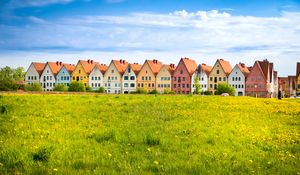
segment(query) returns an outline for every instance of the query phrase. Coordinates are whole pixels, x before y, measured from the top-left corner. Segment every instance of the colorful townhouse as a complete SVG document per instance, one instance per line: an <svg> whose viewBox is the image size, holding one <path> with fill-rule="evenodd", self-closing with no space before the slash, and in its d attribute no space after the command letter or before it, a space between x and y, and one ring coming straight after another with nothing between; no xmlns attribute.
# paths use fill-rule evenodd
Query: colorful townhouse
<svg viewBox="0 0 300 175"><path fill-rule="evenodd" d="M141 65L137 63L132 63L134 64L128 64L128 66L125 71L122 80L122 93L124 94L128 94L137 90L137 76L139 72L141 69L142 65Z"/></svg>
<svg viewBox="0 0 300 175"><path fill-rule="evenodd" d="M255 62L251 70L251 71L246 80L246 95L248 96L261 97L275 97L274 90L275 92L274 83L274 76L273 63L270 62L266 59L262 61L255 61Z"/></svg>
<svg viewBox="0 0 300 175"><path fill-rule="evenodd" d="M174 91L179 94L188 94L192 93L193 81L194 83L193 77L195 72L197 68L197 65L195 61L191 59L187 58L181 58L174 72L172 84L173 84L172 89Z"/></svg>
<svg viewBox="0 0 300 175"><path fill-rule="evenodd" d="M44 63L32 62L26 72L25 77L25 83L27 84L40 83L40 77L43 72L44 69L46 64Z"/></svg>
<svg viewBox="0 0 300 175"><path fill-rule="evenodd" d="M143 89L149 92L156 89L156 77L158 73L162 66L162 63L159 61L155 59L151 60L146 60L142 66L142 67L137 77L137 89Z"/></svg>
<svg viewBox="0 0 300 175"><path fill-rule="evenodd" d="M202 92L204 92L208 90L208 78L210 73L212 69L212 67L203 63L201 64L197 67L197 68L195 72L194 79L195 77L199 78L199 82L201 89ZM195 85L193 85L193 93L195 89Z"/></svg>
<svg viewBox="0 0 300 175"><path fill-rule="evenodd" d="M279 90L281 91L282 97L288 97L289 93L289 86L288 77L280 77L278 78L279 84Z"/></svg>
<svg viewBox="0 0 300 175"><path fill-rule="evenodd" d="M226 83L228 82L227 80L229 75L232 70L232 68L229 62L224 60L225 59L218 59L212 69L209 75L208 85L209 83L208 91L209 91L213 94L215 94L216 90L217 90L218 84L222 83Z"/></svg>
<svg viewBox="0 0 300 175"><path fill-rule="evenodd" d="M230 84L235 90L235 96L245 96L245 91L246 87L245 81L246 83L246 79L250 72L249 68L243 63L238 63L240 64L236 64L234 68L232 70L228 77L228 84Z"/></svg>
<svg viewBox="0 0 300 175"><path fill-rule="evenodd" d="M300 62L297 62L296 71L296 95L299 96L300 94Z"/></svg>
<svg viewBox="0 0 300 175"><path fill-rule="evenodd" d="M171 65L164 64L161 68L157 75L156 80L156 89L160 94L164 93L165 89L166 90L172 91L171 90L173 75L174 73L176 68L175 64L169 64Z"/></svg>
<svg viewBox="0 0 300 175"><path fill-rule="evenodd" d="M92 70L95 66L95 65L100 63L94 61L89 59L87 60L79 60L77 64L76 65L75 69L72 73L71 78L72 76L72 81L79 81L83 83L86 87L89 85L89 76Z"/></svg>
<svg viewBox="0 0 300 175"><path fill-rule="evenodd" d="M63 64L63 65L59 71L56 77L56 84L62 84L68 87L69 87L71 81L71 77L72 73L75 69L75 65L73 64Z"/></svg>
<svg viewBox="0 0 300 175"><path fill-rule="evenodd" d="M56 77L63 64L64 63L60 62L56 61L58 62L47 62L40 79L40 82L44 91L52 91L55 86L56 81Z"/></svg>
<svg viewBox="0 0 300 175"><path fill-rule="evenodd" d="M107 69L107 70L104 75L104 81L105 93L114 94L120 94L122 91L122 77L125 72L127 67L128 67L128 62L124 60L120 59L121 60L112 60Z"/></svg>
<svg viewBox="0 0 300 175"><path fill-rule="evenodd" d="M97 90L101 87L104 87L104 75L108 68L105 64L96 64L92 70L89 76L89 86L90 86L92 90Z"/></svg>

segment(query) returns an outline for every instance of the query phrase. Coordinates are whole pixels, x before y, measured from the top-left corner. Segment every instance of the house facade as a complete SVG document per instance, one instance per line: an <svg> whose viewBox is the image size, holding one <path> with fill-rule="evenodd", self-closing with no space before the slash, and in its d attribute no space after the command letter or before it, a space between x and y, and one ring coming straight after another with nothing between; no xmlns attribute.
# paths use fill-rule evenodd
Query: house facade
<svg viewBox="0 0 300 175"><path fill-rule="evenodd" d="M74 72L75 66L74 64L63 64L63 65L59 71L56 77L56 84L62 84L68 87L69 87L71 81L71 77L73 70Z"/></svg>
<svg viewBox="0 0 300 175"><path fill-rule="evenodd" d="M197 73L197 77L199 78L199 82L201 89L202 92L208 91L208 78L210 73L212 69L212 67L203 63L199 65L196 71Z"/></svg>
<svg viewBox="0 0 300 175"><path fill-rule="evenodd" d="M246 95L248 96L261 97L274 97L274 86L273 65L266 59L262 61L257 61L255 62L251 71L246 80Z"/></svg>
<svg viewBox="0 0 300 175"><path fill-rule="evenodd" d="M156 89L156 77L158 73L162 66L162 63L159 61L155 59L151 60L146 60L142 66L142 67L137 77L137 89L143 89L149 92Z"/></svg>
<svg viewBox="0 0 300 175"><path fill-rule="evenodd" d="M174 72L172 84L172 90L178 94L188 94L192 93L193 81L193 77L195 72L197 68L197 65L195 61L191 59L187 58L181 58Z"/></svg>
<svg viewBox="0 0 300 175"><path fill-rule="evenodd" d="M296 71L296 95L299 96L300 96L300 62L297 62Z"/></svg>
<svg viewBox="0 0 300 175"><path fill-rule="evenodd" d="M176 68L175 64L169 64L171 65L164 64L161 68L157 75L156 80L156 89L160 94L164 93L165 90L167 90L171 91L172 81L174 72Z"/></svg>
<svg viewBox="0 0 300 175"><path fill-rule="evenodd" d="M235 96L245 96L245 94L246 84L245 84L247 76L249 75L250 71L245 65L244 63L238 63L240 64L236 64L235 66L232 70L228 77L228 84L230 84L235 90Z"/></svg>
<svg viewBox="0 0 300 175"><path fill-rule="evenodd" d="M132 63L134 64L128 64L128 67L126 69L122 78L122 93L124 94L128 94L137 90L137 76L142 66L143 65L141 65L137 63Z"/></svg>
<svg viewBox="0 0 300 175"><path fill-rule="evenodd" d="M92 90L97 90L101 87L104 87L104 75L108 67L104 64L96 64L92 70L89 76L89 86L90 86Z"/></svg>
<svg viewBox="0 0 300 175"><path fill-rule="evenodd" d="M52 91L55 86L56 81L56 77L63 64L64 63L60 62L56 61L58 62L47 62L40 79L40 82L44 91Z"/></svg>
<svg viewBox="0 0 300 175"><path fill-rule="evenodd" d="M217 90L218 84L223 83L228 83L228 77L230 73L232 70L232 68L229 62L224 60L225 59L218 59L212 69L209 75L208 84L209 84L208 89L212 94L215 94L216 90Z"/></svg>
<svg viewBox="0 0 300 175"><path fill-rule="evenodd" d="M72 73L72 81L76 81L81 82L87 87L89 84L89 75L96 64L98 64L97 62L93 62L95 61L88 59L90 60L79 60L73 72Z"/></svg>
<svg viewBox="0 0 300 175"><path fill-rule="evenodd" d="M128 62L124 60L120 59L121 60L112 60L107 69L107 70L104 75L104 81L105 93L114 94L120 94L122 91L122 77L128 66Z"/></svg>
<svg viewBox="0 0 300 175"><path fill-rule="evenodd" d="M25 77L25 83L27 84L40 83L40 77L42 74L46 64L44 63L32 62L26 72Z"/></svg>

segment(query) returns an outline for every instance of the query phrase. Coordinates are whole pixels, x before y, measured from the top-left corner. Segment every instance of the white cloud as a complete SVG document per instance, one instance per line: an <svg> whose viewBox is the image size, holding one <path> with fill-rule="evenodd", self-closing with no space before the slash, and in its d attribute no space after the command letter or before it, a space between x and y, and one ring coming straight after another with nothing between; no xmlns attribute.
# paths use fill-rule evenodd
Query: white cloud
<svg viewBox="0 0 300 175"><path fill-rule="evenodd" d="M227 12L221 12L216 10L208 11L188 12L183 10L166 14L144 13L134 13L123 16L80 16L64 18L49 21L34 17L28 17L33 23L29 24L24 27L0 26L0 36L2 40L0 43L0 48L25 50L21 55L39 55L34 58L37 58L44 53L43 58L69 58L73 56L74 59L96 56L94 57L107 60L118 57L127 58L133 61L143 60L147 58L160 58L167 63L172 62L176 62L180 57L189 56L195 58L198 63L205 62L212 64L218 58L223 57L231 61L233 65L241 61L245 62L249 65L253 64L256 59L268 58L275 63L275 68L280 71L280 75L294 74L294 64L299 61L300 49L300 13L294 12L283 12L280 16L274 17L234 16ZM0 54L1 61L8 57ZM14 55L16 59L21 57ZM51 52L58 52L56 55Z"/></svg>
<svg viewBox="0 0 300 175"><path fill-rule="evenodd" d="M8 5L11 8L29 7L46 6L44 5L55 4L66 4L71 2L74 0L11 0Z"/></svg>

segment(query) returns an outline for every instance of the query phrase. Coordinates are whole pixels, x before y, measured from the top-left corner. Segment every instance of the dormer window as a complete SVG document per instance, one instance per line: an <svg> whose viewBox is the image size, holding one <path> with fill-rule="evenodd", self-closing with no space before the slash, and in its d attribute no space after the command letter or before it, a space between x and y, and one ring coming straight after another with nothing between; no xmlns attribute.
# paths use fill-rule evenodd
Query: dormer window
<svg viewBox="0 0 300 175"><path fill-rule="evenodd" d="M183 74L183 70L180 70L180 74Z"/></svg>
<svg viewBox="0 0 300 175"><path fill-rule="evenodd" d="M217 70L216 73L219 74L219 70Z"/></svg>
<svg viewBox="0 0 300 175"><path fill-rule="evenodd" d="M81 70L78 71L80 75L81 71Z"/></svg>
<svg viewBox="0 0 300 175"><path fill-rule="evenodd" d="M114 70L111 70L111 73L114 73Z"/></svg>

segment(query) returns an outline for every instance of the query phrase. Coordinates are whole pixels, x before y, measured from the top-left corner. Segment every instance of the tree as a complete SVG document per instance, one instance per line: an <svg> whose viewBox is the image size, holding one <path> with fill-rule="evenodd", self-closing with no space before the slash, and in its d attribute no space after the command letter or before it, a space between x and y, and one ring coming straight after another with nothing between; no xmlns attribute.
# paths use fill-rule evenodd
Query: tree
<svg viewBox="0 0 300 175"><path fill-rule="evenodd" d="M104 87L99 87L99 88L96 92L100 93L104 93L105 90Z"/></svg>
<svg viewBox="0 0 300 175"><path fill-rule="evenodd" d="M14 80L10 79L2 79L4 80L0 80L0 91L10 91L17 90L18 88L18 86Z"/></svg>
<svg viewBox="0 0 300 175"><path fill-rule="evenodd" d="M85 92L86 90L84 84L81 82L74 81L70 83L69 90L71 92Z"/></svg>
<svg viewBox="0 0 300 175"><path fill-rule="evenodd" d="M25 87L25 91L42 91L42 87L41 87L40 83L36 82L32 84L26 84Z"/></svg>
<svg viewBox="0 0 300 175"><path fill-rule="evenodd" d="M53 90L54 91L62 91L63 92L68 91L67 85L66 87L64 84L56 84Z"/></svg>
<svg viewBox="0 0 300 175"><path fill-rule="evenodd" d="M25 79L25 75L24 68L23 67L19 67L15 69L14 70L13 79L16 80L24 80Z"/></svg>
<svg viewBox="0 0 300 175"><path fill-rule="evenodd" d="M220 83L222 84L218 84L217 90L216 93L217 95L221 95L223 93L227 93L231 96L234 96L235 94L235 89L233 87L226 83Z"/></svg>
<svg viewBox="0 0 300 175"><path fill-rule="evenodd" d="M200 94L201 92L201 87L199 81L199 79L196 75L194 78L194 83L195 89L194 94Z"/></svg>

